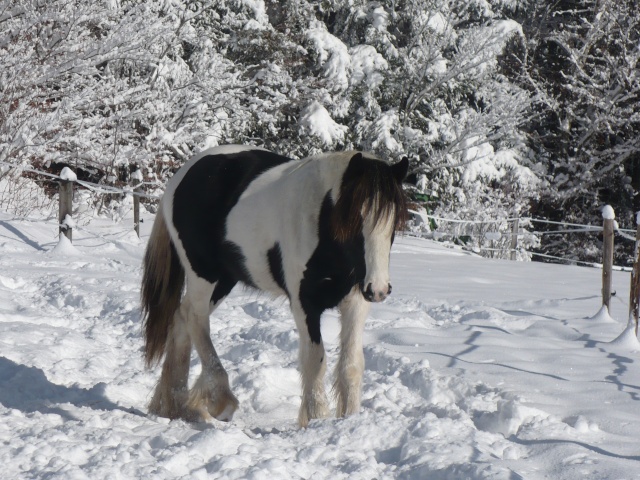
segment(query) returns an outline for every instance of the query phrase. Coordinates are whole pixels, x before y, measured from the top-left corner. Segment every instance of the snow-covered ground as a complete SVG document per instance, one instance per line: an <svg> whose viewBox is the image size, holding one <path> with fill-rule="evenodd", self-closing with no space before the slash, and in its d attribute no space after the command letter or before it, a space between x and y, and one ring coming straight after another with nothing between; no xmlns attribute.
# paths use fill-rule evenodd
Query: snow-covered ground
<svg viewBox="0 0 640 480"><path fill-rule="evenodd" d="M100 219L74 230L74 245L59 244L53 222L33 222L0 214L0 478L121 479L131 478L374 479L640 479L640 345L634 336L625 331L629 273L615 273L612 318L599 314L601 274L597 269L484 259L428 241L406 237L397 239L392 255L393 296L374 308L366 329L365 368L362 413L346 419L314 421L303 431L296 426L300 390L297 371L297 335L286 301L237 288L211 318L212 336L241 404L232 423L192 424L148 416L145 409L159 372L144 370L138 298L141 259L152 218L147 215L141 241L132 233L130 219L116 225ZM330 362L336 362L337 315L329 311L322 320Z"/></svg>

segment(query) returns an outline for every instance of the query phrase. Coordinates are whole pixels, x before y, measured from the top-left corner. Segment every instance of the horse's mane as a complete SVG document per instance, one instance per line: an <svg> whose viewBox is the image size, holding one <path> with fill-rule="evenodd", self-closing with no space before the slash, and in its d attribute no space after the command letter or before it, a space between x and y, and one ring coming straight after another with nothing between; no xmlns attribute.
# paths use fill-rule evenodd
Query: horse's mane
<svg viewBox="0 0 640 480"><path fill-rule="evenodd" d="M393 221L395 231L401 229L407 220L407 202L405 194L400 183L395 180L390 164L378 159L364 156L358 152L351 152L349 165L343 176L339 196L334 208L332 220L332 228L335 239L342 242L352 239L362 231L363 223L363 216L373 215L372 219L374 223Z"/></svg>

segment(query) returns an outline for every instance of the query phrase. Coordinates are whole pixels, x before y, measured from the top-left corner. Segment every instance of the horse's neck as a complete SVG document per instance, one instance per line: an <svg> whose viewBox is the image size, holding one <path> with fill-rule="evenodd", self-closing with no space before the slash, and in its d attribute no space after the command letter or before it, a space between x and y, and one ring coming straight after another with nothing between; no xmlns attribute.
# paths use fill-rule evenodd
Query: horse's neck
<svg viewBox="0 0 640 480"><path fill-rule="evenodd" d="M293 160L269 169L254 180L244 192L240 198L245 199L251 197L258 198L263 196L280 195L312 201L321 202L327 192L331 190L334 203L338 199L343 175L348 165L348 161L339 154L323 154L318 156L311 157L301 160Z"/></svg>
<svg viewBox="0 0 640 480"><path fill-rule="evenodd" d="M316 184L316 189L326 192L331 190L334 203L339 195L344 173L348 165L348 160L341 155L337 154L324 154L306 160L305 171L303 172L304 178Z"/></svg>

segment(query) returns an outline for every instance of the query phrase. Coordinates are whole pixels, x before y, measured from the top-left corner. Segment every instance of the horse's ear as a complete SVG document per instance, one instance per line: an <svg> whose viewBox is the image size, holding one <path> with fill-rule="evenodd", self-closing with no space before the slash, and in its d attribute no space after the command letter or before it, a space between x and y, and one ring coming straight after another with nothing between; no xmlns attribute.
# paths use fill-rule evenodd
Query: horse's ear
<svg viewBox="0 0 640 480"><path fill-rule="evenodd" d="M359 178L364 175L367 170L366 166L366 162L363 161L364 159L362 152L354 152L349 161L348 167L349 177L354 179Z"/></svg>
<svg viewBox="0 0 640 480"><path fill-rule="evenodd" d="M394 177L398 183L402 183L408 173L409 163L408 157L405 156L397 163L391 166L392 172Z"/></svg>

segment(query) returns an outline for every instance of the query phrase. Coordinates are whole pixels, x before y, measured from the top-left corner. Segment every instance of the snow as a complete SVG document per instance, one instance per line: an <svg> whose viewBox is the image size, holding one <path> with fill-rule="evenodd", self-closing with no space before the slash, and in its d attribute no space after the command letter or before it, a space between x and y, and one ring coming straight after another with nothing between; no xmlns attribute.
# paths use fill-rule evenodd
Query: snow
<svg viewBox="0 0 640 480"><path fill-rule="evenodd" d="M374 29L381 31L386 31L389 23L389 14L385 11L384 7L379 6L373 9L370 15L370 20L372 25Z"/></svg>
<svg viewBox="0 0 640 480"><path fill-rule="evenodd" d="M264 0L242 0L242 3L249 8L252 12L255 18L253 27L245 27L248 28L263 29L265 25L269 25L269 19L267 14L265 5Z"/></svg>
<svg viewBox="0 0 640 480"><path fill-rule="evenodd" d="M452 26L442 13L438 12L428 14L427 26L432 29L436 33L443 35L448 32L452 32L453 30Z"/></svg>
<svg viewBox="0 0 640 480"><path fill-rule="evenodd" d="M384 76L382 72L388 68L388 63L384 58L373 46L367 45L359 45L350 49L349 53L351 57L351 81L352 85L357 85L363 82L370 88L375 88L382 84L384 80Z"/></svg>
<svg viewBox="0 0 640 480"><path fill-rule="evenodd" d="M448 62L442 55L438 55L438 57L433 60L427 67L426 71L428 75L432 75L436 77L441 76L447 73L447 68Z"/></svg>
<svg viewBox="0 0 640 480"><path fill-rule="evenodd" d="M522 166L518 160L518 154L515 150L509 149L500 150L496 152L491 144L487 142L483 142L477 137L472 137L461 142L464 152L462 156L462 161L464 165L464 171L462 177L464 184L471 185L482 179L486 181L495 181L503 179L508 172L513 172L518 182L522 185L534 185L540 182L538 178L529 168Z"/></svg>
<svg viewBox="0 0 640 480"><path fill-rule="evenodd" d="M77 181L77 175L68 167L64 167L61 172L59 177L63 180L70 181Z"/></svg>
<svg viewBox="0 0 640 480"><path fill-rule="evenodd" d="M328 111L319 102L314 101L302 111L301 118L298 124L301 126L303 133L308 133L319 138L323 143L327 147L333 146L336 142L344 141L344 137L348 130L348 127L339 124L332 119Z"/></svg>
<svg viewBox="0 0 640 480"><path fill-rule="evenodd" d="M397 154L402 152L402 145L396 140L394 132L400 124L400 118L397 109L391 109L379 115L379 117L371 124L369 131L369 135L371 139L371 147L374 149L384 148L393 154Z"/></svg>
<svg viewBox="0 0 640 480"><path fill-rule="evenodd" d="M340 91L346 89L349 83L349 72L351 61L347 46L339 39L327 31L326 26L321 21L313 21L306 33L306 37L313 46L318 56L318 62L324 71L324 75L327 79L329 84L332 89Z"/></svg>
<svg viewBox="0 0 640 480"><path fill-rule="evenodd" d="M620 335L610 342L611 344L621 346L629 350L636 351L640 352L640 343L637 336L636 329L636 325L631 317L626 328Z"/></svg>
<svg viewBox="0 0 640 480"><path fill-rule="evenodd" d="M61 232L59 235L59 240L55 247L51 250L51 254L59 257L72 256L83 255L78 249L77 250L68 238Z"/></svg>
<svg viewBox="0 0 640 480"><path fill-rule="evenodd" d="M520 36L523 36L523 32L522 27L519 23L513 20L500 20L495 22L492 26L494 33L501 37L503 40L507 40L516 33Z"/></svg>
<svg viewBox="0 0 640 480"><path fill-rule="evenodd" d="M592 316L600 309L600 269L486 259L431 241L404 236L395 239L391 261L392 295L385 303L374 305L365 333L365 372L361 413L348 418L315 421L302 431L295 425L300 395L297 368L297 336L287 302L238 287L211 318L212 336L242 405L231 423L195 424L148 416L146 406L160 370L144 370L139 305L140 262L154 217L144 212L140 242L136 241L130 216L119 223L97 218L75 229L73 245L57 237L57 221L19 219L0 212L0 456L4 478L134 478L422 479L529 479L639 478L637 433L639 429L640 347L627 317L629 273L614 272L610 320ZM336 312L330 311L322 319L329 367L335 367L339 326ZM194 354L192 361L197 376L199 362Z"/></svg>
<svg viewBox="0 0 640 480"><path fill-rule="evenodd" d="M66 214L64 219L62 220L61 225L67 228L71 228L72 229L76 227L76 223L73 219L71 215L67 214Z"/></svg>
<svg viewBox="0 0 640 480"><path fill-rule="evenodd" d="M613 209L610 205L605 205L602 210L602 215L603 219L608 220L614 220L615 218L615 213Z"/></svg>
<svg viewBox="0 0 640 480"><path fill-rule="evenodd" d="M591 319L592 320L599 323L615 323L615 320L611 317L607 308L605 305L602 305L600 309L598 311Z"/></svg>
<svg viewBox="0 0 640 480"><path fill-rule="evenodd" d="M143 182L143 180L144 180L142 171L140 169L136 169L131 175L131 179L139 182Z"/></svg>
<svg viewBox="0 0 640 480"><path fill-rule="evenodd" d="M257 21L253 19L249 19L245 25L244 28L246 30L257 30L257 31L261 30L265 30L265 26L261 24Z"/></svg>

